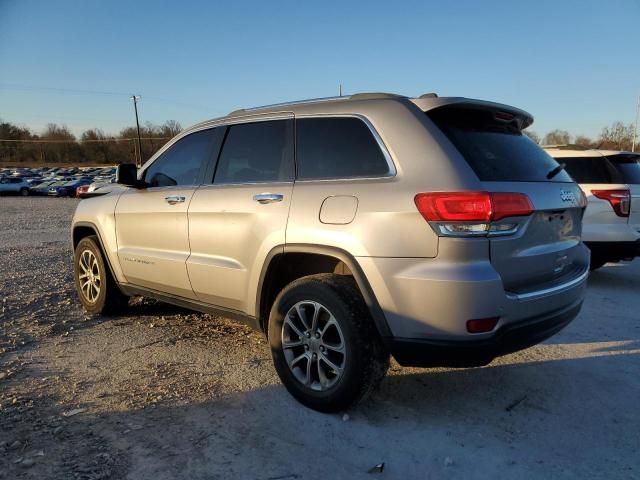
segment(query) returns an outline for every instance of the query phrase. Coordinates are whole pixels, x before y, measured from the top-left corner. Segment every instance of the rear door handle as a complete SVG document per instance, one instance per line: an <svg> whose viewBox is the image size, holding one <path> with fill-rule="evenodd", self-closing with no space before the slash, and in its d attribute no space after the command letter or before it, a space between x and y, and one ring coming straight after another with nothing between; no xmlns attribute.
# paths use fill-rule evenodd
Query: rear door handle
<svg viewBox="0 0 640 480"><path fill-rule="evenodd" d="M254 195L253 199L259 203L264 204L276 202L281 202L284 197L282 194L272 193L263 193Z"/></svg>
<svg viewBox="0 0 640 480"><path fill-rule="evenodd" d="M173 195L165 197L165 201L171 205L174 205L178 203L184 203L185 201L185 197L183 196L176 195Z"/></svg>

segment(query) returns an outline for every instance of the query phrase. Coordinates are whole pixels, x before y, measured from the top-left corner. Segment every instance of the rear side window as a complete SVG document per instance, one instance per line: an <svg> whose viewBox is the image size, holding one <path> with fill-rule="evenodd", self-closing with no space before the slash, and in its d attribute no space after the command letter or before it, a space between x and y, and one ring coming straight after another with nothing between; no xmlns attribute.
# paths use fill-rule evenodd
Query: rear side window
<svg viewBox="0 0 640 480"><path fill-rule="evenodd" d="M327 117L325 118L304 118L296 120L296 144L297 178L301 180L383 176L389 174L389 165L379 145L368 126L361 119L350 117Z"/></svg>
<svg viewBox="0 0 640 480"><path fill-rule="evenodd" d="M558 163L541 148L524 135L513 123L496 119L494 112L480 110L457 108L441 108L427 112L427 116L437 125L458 150L481 181L530 182L573 182L566 172L560 171L551 180L547 179L547 174L557 167Z"/></svg>
<svg viewBox="0 0 640 480"><path fill-rule="evenodd" d="M617 171L621 178L620 183L633 184L640 184L640 155L632 154L619 154L615 155L610 155L606 157L608 161L610 161Z"/></svg>
<svg viewBox="0 0 640 480"><path fill-rule="evenodd" d="M230 125L220 155L214 178L214 183L254 183L288 181L293 180L293 120L275 120L269 121Z"/></svg>
<svg viewBox="0 0 640 480"><path fill-rule="evenodd" d="M193 185L198 183L201 170L211 158L215 129L210 129L191 134L182 138L175 143L165 152L158 157L146 170L144 176L145 181L149 187L157 187L187 185Z"/></svg>
<svg viewBox="0 0 640 480"><path fill-rule="evenodd" d="M566 164L565 169L577 183L588 184L603 184L620 183L619 175L613 166L603 156L597 157L561 157L556 160Z"/></svg>

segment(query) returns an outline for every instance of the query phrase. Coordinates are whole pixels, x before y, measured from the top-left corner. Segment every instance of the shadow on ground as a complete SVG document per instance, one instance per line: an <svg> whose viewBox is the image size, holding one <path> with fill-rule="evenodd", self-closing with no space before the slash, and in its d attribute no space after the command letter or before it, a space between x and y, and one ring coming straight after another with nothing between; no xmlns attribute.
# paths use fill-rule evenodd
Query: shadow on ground
<svg viewBox="0 0 640 480"><path fill-rule="evenodd" d="M22 403L4 410L3 436L23 446L3 454L7 478L23 475L34 478L87 478L185 479L228 478L283 479L370 478L368 468L385 461L385 478L469 478L482 471L481 478L633 478L640 470L638 452L640 413L636 406L640 383L624 381L625 370L640 371L640 356L635 352L580 359L526 361L515 354L494 365L478 369L417 371L395 367L374 396L345 416L318 414L299 405L279 386L241 392L202 402L177 405L161 403L134 410L102 411L100 401L90 404L57 404L60 399L50 397L37 400L37 410L24 408L18 421L11 423ZM34 465L26 468L13 461L32 457ZM68 418L62 416L76 408L88 409ZM34 368L29 375L41 377L45 373ZM27 420L36 430L19 428ZM37 398L38 389L25 397Z"/></svg>

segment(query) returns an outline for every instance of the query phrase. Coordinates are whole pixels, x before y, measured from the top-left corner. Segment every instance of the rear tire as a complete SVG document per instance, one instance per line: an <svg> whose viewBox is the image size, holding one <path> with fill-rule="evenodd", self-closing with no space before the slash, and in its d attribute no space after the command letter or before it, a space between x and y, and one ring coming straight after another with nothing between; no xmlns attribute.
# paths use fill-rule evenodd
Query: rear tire
<svg viewBox="0 0 640 480"><path fill-rule="evenodd" d="M20 191L20 195L24 197L27 196L29 196L29 190L26 188L22 188Z"/></svg>
<svg viewBox="0 0 640 480"><path fill-rule="evenodd" d="M88 236L80 240L74 252L74 279L77 293L84 308L89 314L113 314L119 312L127 305L128 299L119 289L105 261L96 236Z"/></svg>
<svg viewBox="0 0 640 480"><path fill-rule="evenodd" d="M389 366L389 355L376 330L366 305L353 278L334 274L321 274L303 277L287 285L276 298L269 317L268 334L275 368L281 380L291 395L307 407L323 412L334 412L343 410L363 399L378 386Z"/></svg>

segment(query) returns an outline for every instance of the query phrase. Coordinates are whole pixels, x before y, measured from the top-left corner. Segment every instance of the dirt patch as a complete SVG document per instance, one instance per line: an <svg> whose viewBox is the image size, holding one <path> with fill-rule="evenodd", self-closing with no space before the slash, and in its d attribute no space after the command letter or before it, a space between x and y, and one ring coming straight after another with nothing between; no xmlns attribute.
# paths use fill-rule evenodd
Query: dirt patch
<svg viewBox="0 0 640 480"><path fill-rule="evenodd" d="M369 401L344 415L323 415L304 408L292 400L277 380L263 336L221 317L198 314L145 299L134 299L125 315L110 318L86 316L76 300L72 282L69 226L77 200L0 197L0 478L140 479L249 478L263 479L394 478L640 478L640 375L640 263L610 265L592 275L584 311L568 328L543 345L497 360L485 369L407 369L394 365L379 390ZM374 467L384 462L383 472Z"/></svg>

